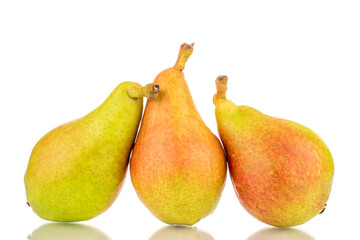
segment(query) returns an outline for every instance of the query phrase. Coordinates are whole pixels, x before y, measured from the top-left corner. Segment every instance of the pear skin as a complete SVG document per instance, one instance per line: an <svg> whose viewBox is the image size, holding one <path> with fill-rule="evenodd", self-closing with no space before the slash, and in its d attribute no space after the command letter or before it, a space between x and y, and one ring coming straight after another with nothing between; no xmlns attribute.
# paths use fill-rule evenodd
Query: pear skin
<svg viewBox="0 0 360 240"><path fill-rule="evenodd" d="M133 185L139 198L156 217L167 224L192 225L208 215L214 210L220 198L224 185L227 169L225 156L220 141L207 127L202 120L196 108L184 77L183 70L186 62L193 50L193 45L183 44L180 48L180 52L176 63L173 67L163 71L155 78L154 83L160 85L161 89L157 98L152 101L147 102L142 122L130 162L130 172Z"/></svg>
<svg viewBox="0 0 360 240"><path fill-rule="evenodd" d="M228 78L224 76L219 76L216 81L217 91L213 100L216 107L215 112L220 137L228 157L229 170L233 185L240 202L251 215L263 222L273 226L288 227L303 224L318 214L322 212L329 197L334 175L334 163L329 150L323 141L311 130L298 123L266 115L248 106L237 106L231 101L226 99L227 82Z"/></svg>
<svg viewBox="0 0 360 240"><path fill-rule="evenodd" d="M104 103L83 118L69 122L54 129L41 138L32 151L24 179L27 199L34 212L44 219L53 221L64 222L84 221L92 218L100 214L109 208L119 193L122 185L128 164L128 160L137 131L142 113L143 103L143 96L154 98L159 90L158 85L150 84L144 87L137 83L125 82L117 86Z"/></svg>

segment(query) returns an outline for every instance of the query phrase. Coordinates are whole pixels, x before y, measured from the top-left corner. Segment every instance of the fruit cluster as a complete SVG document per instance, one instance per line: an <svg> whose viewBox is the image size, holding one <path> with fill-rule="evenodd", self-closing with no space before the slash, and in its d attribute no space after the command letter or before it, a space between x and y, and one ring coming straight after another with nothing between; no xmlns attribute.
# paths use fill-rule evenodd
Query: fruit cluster
<svg viewBox="0 0 360 240"><path fill-rule="evenodd" d="M334 172L333 160L329 151L324 142L311 130L295 122L268 116L248 106L237 106L226 98L228 77L220 75L216 80L217 91L213 99L219 134L223 147L218 139L207 127L202 120L196 108L185 80L183 71L186 63L193 51L193 45L182 44L178 58L174 66L163 71L155 78L154 83L143 87L135 82L122 82L101 105L83 118L69 122L54 129L44 136L33 149L25 175L25 186L28 203L42 219L61 222L83 221L93 218L108 209L119 194L128 165L131 151L130 168L131 180L139 198L156 217L167 224L192 225L208 215L215 209L224 187L228 164L233 185L240 202L249 213L262 222L275 226L294 226L304 223L323 211L330 193ZM148 98L143 116L143 97ZM134 142L142 116L142 122L135 144Z"/></svg>

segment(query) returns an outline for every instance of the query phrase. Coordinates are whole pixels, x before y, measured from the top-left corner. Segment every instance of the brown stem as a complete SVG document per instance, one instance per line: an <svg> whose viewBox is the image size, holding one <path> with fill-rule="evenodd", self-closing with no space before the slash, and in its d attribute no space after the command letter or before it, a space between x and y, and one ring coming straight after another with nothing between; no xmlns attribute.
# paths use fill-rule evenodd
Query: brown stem
<svg viewBox="0 0 360 240"><path fill-rule="evenodd" d="M213 98L213 102L216 106L216 102L220 100L226 100L226 95L227 87L228 77L225 75L222 75L218 76L215 82L216 84L217 93L216 93Z"/></svg>
<svg viewBox="0 0 360 240"><path fill-rule="evenodd" d="M143 87L139 84L132 85L128 87L127 92L129 96L130 97L135 99L143 97L145 97L149 99L153 99L156 98L160 90L160 89L159 85L158 85L151 83Z"/></svg>
<svg viewBox="0 0 360 240"><path fill-rule="evenodd" d="M188 59L191 55L193 51L193 49L194 43L193 43L190 45L186 43L183 43L180 48L179 54L176 62L174 66L174 68L180 71L183 71L184 67L185 69L185 64Z"/></svg>
<svg viewBox="0 0 360 240"><path fill-rule="evenodd" d="M157 96L160 90L160 89L159 85L151 83L149 84L145 85L147 86L142 87L142 90L143 96L149 99L155 99Z"/></svg>

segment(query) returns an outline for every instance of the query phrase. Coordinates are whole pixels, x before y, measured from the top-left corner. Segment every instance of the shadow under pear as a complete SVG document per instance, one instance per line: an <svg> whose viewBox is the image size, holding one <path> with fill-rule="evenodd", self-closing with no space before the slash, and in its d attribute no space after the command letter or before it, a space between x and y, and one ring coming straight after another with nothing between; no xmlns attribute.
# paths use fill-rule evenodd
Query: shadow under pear
<svg viewBox="0 0 360 240"><path fill-rule="evenodd" d="M33 231L31 235L27 236L29 240L112 240L105 233L94 227L82 224L74 223L49 223L41 226Z"/></svg>
<svg viewBox="0 0 360 240"><path fill-rule="evenodd" d="M269 227L271 228L266 228L258 231L249 237L247 240L291 240L315 240L315 238L309 234L301 230L294 228L289 228Z"/></svg>
<svg viewBox="0 0 360 240"><path fill-rule="evenodd" d="M168 226L162 228L158 230L151 236L149 240L201 240L215 240L210 234L196 228L197 227L176 226Z"/></svg>

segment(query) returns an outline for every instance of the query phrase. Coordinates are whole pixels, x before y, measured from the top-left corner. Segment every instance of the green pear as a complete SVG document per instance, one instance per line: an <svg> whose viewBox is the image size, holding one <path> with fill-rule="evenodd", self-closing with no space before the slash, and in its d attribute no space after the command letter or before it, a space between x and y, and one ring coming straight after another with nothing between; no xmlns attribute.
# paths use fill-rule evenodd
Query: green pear
<svg viewBox="0 0 360 240"><path fill-rule="evenodd" d="M332 157L328 148L318 135L308 128L300 124L287 120L269 116L247 106L237 106L231 101L226 99L227 81L227 76L219 76L216 81L217 91L213 99L216 106L215 113L220 137L226 150L231 178L238 197L241 203L249 213L261 221L274 226L286 227L299 225L306 222L323 211L330 194L334 173L334 165Z"/></svg>
<svg viewBox="0 0 360 240"><path fill-rule="evenodd" d="M109 208L118 195L121 188L128 165L128 161L142 114L143 104L143 96L151 99L156 97L159 90L159 85L150 84L144 87L137 83L131 82L125 82L118 85L108 98L97 108L82 118L64 124L54 129L41 138L32 151L24 179L27 199L34 212L44 219L53 221L64 222L82 221L90 219L100 214Z"/></svg>
<svg viewBox="0 0 360 240"><path fill-rule="evenodd" d="M112 240L106 234L99 230L93 227L81 224L67 223L50 223L43 225L36 229L32 233L28 238L30 240Z"/></svg>

